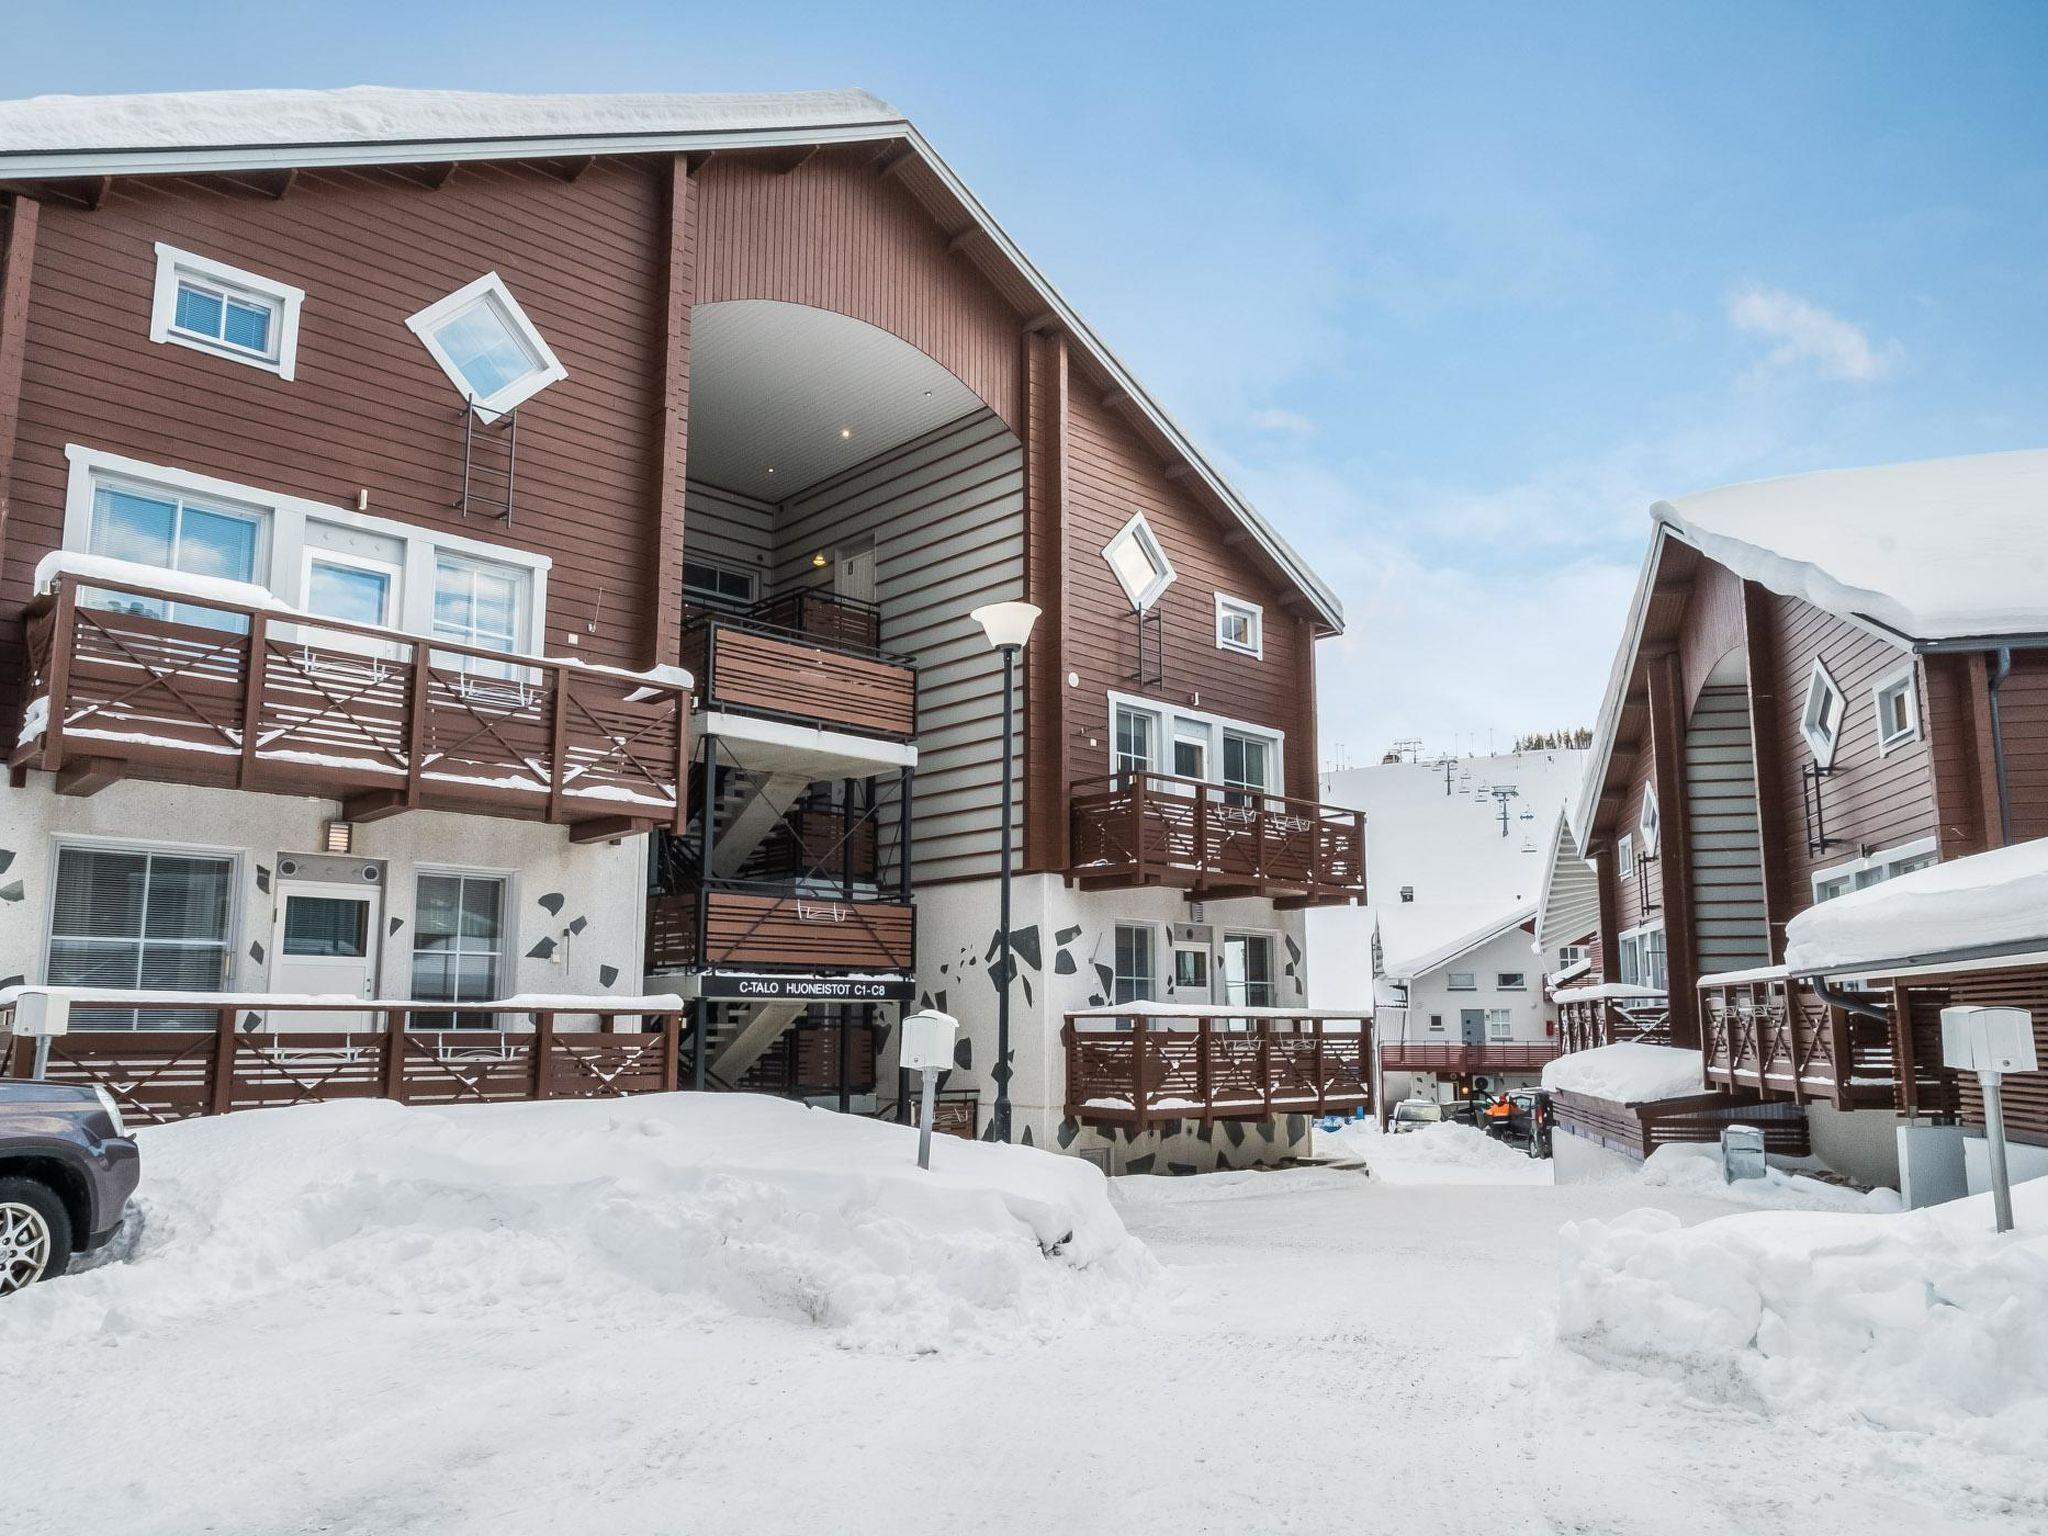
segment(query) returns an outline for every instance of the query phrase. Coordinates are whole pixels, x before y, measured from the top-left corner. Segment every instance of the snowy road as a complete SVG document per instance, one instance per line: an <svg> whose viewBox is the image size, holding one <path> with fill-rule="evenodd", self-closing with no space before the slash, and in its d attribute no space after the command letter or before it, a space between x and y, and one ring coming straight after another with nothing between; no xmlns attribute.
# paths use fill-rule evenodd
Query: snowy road
<svg viewBox="0 0 2048 1536"><path fill-rule="evenodd" d="M79 1372L120 1376L119 1393L39 1400L10 1436L9 1508L24 1529L112 1528L147 1533L710 1533L1484 1531L1768 1536L1782 1532L2028 1530L2040 1512L1979 1508L1920 1466L1926 1449L1904 1436L1840 1429L1824 1439L1725 1407L1667 1402L1651 1384L1565 1360L1533 1368L1523 1346L1551 1294L1558 1225L1655 1201L1691 1221L1729 1207L1642 1187L1400 1185L1325 1169L1119 1183L1117 1204L1170 1274L1141 1316L1075 1326L1048 1341L916 1356L836 1347L827 1333L784 1321L680 1311L667 1326L594 1295L585 1314L478 1312L451 1271L447 1307L335 1315L334 1300L265 1294L225 1321L73 1347Z"/></svg>

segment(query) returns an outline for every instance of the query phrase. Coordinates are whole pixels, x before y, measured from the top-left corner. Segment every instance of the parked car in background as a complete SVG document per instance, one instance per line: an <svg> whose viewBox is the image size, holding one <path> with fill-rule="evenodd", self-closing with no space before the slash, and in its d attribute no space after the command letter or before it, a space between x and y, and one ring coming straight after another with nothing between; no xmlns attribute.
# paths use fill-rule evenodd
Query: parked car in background
<svg viewBox="0 0 2048 1536"><path fill-rule="evenodd" d="M66 1271L75 1255L103 1246L120 1227L125 1207L140 1178L140 1153L127 1133L117 1103L104 1089L36 1081L0 1080L0 1297Z"/></svg>
<svg viewBox="0 0 2048 1536"><path fill-rule="evenodd" d="M1413 1131L1428 1125L1441 1122L1444 1117L1443 1107L1434 1101L1422 1099L1406 1099L1395 1105L1388 1130L1393 1133Z"/></svg>

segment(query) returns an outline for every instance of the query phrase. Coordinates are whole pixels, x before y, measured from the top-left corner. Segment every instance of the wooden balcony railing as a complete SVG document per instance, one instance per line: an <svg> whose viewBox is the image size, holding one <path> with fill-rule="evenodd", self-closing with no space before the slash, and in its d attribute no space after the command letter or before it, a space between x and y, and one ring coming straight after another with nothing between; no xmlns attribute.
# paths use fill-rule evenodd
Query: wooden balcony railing
<svg viewBox="0 0 2048 1536"><path fill-rule="evenodd" d="M1767 978L1717 984L1711 977L1702 980L1700 991L1706 1080L1729 1089L1751 1089L1761 1098L1787 1098L1800 1103L1816 1100L1844 1109L1892 1106L1896 1089L1894 1047L1889 1022L1856 1016L1824 1002L1801 982Z"/></svg>
<svg viewBox="0 0 2048 1536"><path fill-rule="evenodd" d="M1214 1017L1118 1016L1096 1011L1066 1015L1062 1033L1066 1073L1066 1115L1082 1123L1127 1126L1140 1133L1165 1120L1267 1119L1277 1114L1347 1113L1372 1106L1366 1031L1360 1021L1256 1009L1252 1018L1233 1018L1220 1010Z"/></svg>
<svg viewBox="0 0 2048 1536"><path fill-rule="evenodd" d="M651 897L648 908L647 961L651 973L693 966L809 970L908 971L914 965L915 909L909 903L846 900L836 896L800 894L783 888L754 889L734 883Z"/></svg>
<svg viewBox="0 0 2048 1536"><path fill-rule="evenodd" d="M907 660L882 653L869 644L850 643L835 633L821 635L822 621L806 619L813 631L782 627L762 617L704 612L687 619L683 628L682 663L696 676L701 707L893 739L913 738L917 727L916 673Z"/></svg>
<svg viewBox="0 0 2048 1536"><path fill-rule="evenodd" d="M1185 888L1197 897L1271 896L1289 907L1359 901L1365 898L1365 832L1363 812L1151 772L1135 772L1076 784L1071 808L1072 876L1083 889L1157 885Z"/></svg>
<svg viewBox="0 0 2048 1536"><path fill-rule="evenodd" d="M1382 1070L1421 1072L1463 1076L1491 1072L1536 1072L1562 1053L1557 1041L1466 1044L1455 1042L1386 1042L1379 1045Z"/></svg>
<svg viewBox="0 0 2048 1536"><path fill-rule="evenodd" d="M139 1028L77 1028L87 1004L74 1002L72 1031L49 1039L46 1079L106 1088L131 1124L154 1124L238 1110L366 1097L436 1105L553 1098L592 1098L677 1089L680 1001L672 997L628 999L592 997L588 1009L534 1007L515 999L475 1004L376 1001L281 1004L257 994L242 998L168 993L94 993L94 1011L132 1012ZM12 1036L12 1008L0 1008L0 1076L32 1076L37 1042ZM489 1027L420 1028L421 1015L436 1021L455 1017ZM598 1029L557 1030L564 1014L597 1021ZM337 1011L359 1018L360 1028L333 1028ZM294 1020L310 1016L326 1022L300 1029ZM195 1013L211 1021L195 1028Z"/></svg>
<svg viewBox="0 0 2048 1536"><path fill-rule="evenodd" d="M340 799L350 820L370 820L416 807L570 823L579 839L685 824L688 689L679 677L644 676L557 659L511 655L388 629L285 613L95 576L64 575L27 610L30 709L12 764L56 773L59 793L88 794L119 778L134 777Z"/></svg>
<svg viewBox="0 0 2048 1536"><path fill-rule="evenodd" d="M1609 984L1557 992L1560 1052L1569 1053L1624 1042L1660 1045L1671 1044L1669 998L1663 993Z"/></svg>

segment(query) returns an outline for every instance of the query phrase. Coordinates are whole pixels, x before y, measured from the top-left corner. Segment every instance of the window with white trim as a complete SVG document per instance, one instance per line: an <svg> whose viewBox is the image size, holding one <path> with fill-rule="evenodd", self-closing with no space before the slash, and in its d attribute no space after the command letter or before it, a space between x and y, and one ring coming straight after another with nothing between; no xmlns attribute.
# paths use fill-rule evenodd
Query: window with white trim
<svg viewBox="0 0 2048 1536"><path fill-rule="evenodd" d="M1813 663L1801 717L1801 731L1812 753L1816 766L1824 769L1830 767L1840 738L1845 702L1843 694L1823 664L1817 658Z"/></svg>
<svg viewBox="0 0 2048 1536"><path fill-rule="evenodd" d="M1276 794L1283 781L1284 735L1249 724L1131 696L1111 693L1110 773L1123 774L1151 769L1224 787L1226 802L1246 805L1254 793Z"/></svg>
<svg viewBox="0 0 2048 1536"><path fill-rule="evenodd" d="M239 582L258 582L265 530L263 515L258 511L131 482L109 481L93 485L87 547L90 553L169 571ZM173 602L132 593L87 588L84 599L89 606L237 632L247 628L241 616L195 603Z"/></svg>
<svg viewBox="0 0 2048 1536"><path fill-rule="evenodd" d="M409 318L406 322L483 421L488 422L515 408L553 382L566 377L566 370L498 275L492 271Z"/></svg>
<svg viewBox="0 0 2048 1536"><path fill-rule="evenodd" d="M1103 549L1102 554L1134 608L1141 612L1147 610L1176 578L1176 572L1142 513L1134 515Z"/></svg>
<svg viewBox="0 0 2048 1536"><path fill-rule="evenodd" d="M1924 838L1873 853L1869 857L1814 872L1811 887L1817 904L1930 866L1939 861L1935 838Z"/></svg>
<svg viewBox="0 0 2048 1536"><path fill-rule="evenodd" d="M1225 933L1223 937L1222 962L1225 1002L1246 1007L1272 1007L1276 1003L1272 937L1267 934Z"/></svg>
<svg viewBox="0 0 2048 1536"><path fill-rule="evenodd" d="M1117 706L1115 718L1115 739L1113 753L1114 772L1121 775L1142 773L1152 769L1154 745L1157 722L1152 714L1125 706Z"/></svg>
<svg viewBox="0 0 2048 1536"><path fill-rule="evenodd" d="M1476 973L1467 971L1461 972L1448 972L1446 978L1446 989L1450 991L1477 991Z"/></svg>
<svg viewBox="0 0 2048 1536"><path fill-rule="evenodd" d="M1918 738L1920 729L1914 669L1910 665L1877 683L1873 690L1879 752L1881 756Z"/></svg>
<svg viewBox="0 0 2048 1536"><path fill-rule="evenodd" d="M1632 834L1623 833L1617 839L1616 859L1617 875L1624 877L1633 875L1635 871L1634 839Z"/></svg>
<svg viewBox="0 0 2048 1536"><path fill-rule="evenodd" d="M1558 955L1559 969L1563 969L1590 958L1590 946L1579 944L1559 946Z"/></svg>
<svg viewBox="0 0 2048 1536"><path fill-rule="evenodd" d="M1510 1009L1497 1008L1486 1010L1486 1028L1489 1041L1498 1042L1509 1040L1512 1035L1513 1015Z"/></svg>
<svg viewBox="0 0 2048 1536"><path fill-rule="evenodd" d="M1216 616L1216 644L1220 648L1262 658L1263 630L1263 611L1261 606L1220 593L1215 594Z"/></svg>
<svg viewBox="0 0 2048 1536"><path fill-rule="evenodd" d="M1661 808L1654 786L1646 785L1643 804L1638 826L1642 841L1645 857L1653 857L1659 846L1661 823Z"/></svg>
<svg viewBox="0 0 2048 1536"><path fill-rule="evenodd" d="M396 627L403 570L398 564L339 550L307 548L305 586L301 607L308 614L372 627L387 628Z"/></svg>
<svg viewBox="0 0 2048 1536"><path fill-rule="evenodd" d="M434 637L485 650L508 653L519 652L526 627L525 612L530 600L525 573L515 568L461 554L444 553L436 557L433 628ZM451 653L437 657L437 662L474 675L510 677L512 668L467 654Z"/></svg>
<svg viewBox="0 0 2048 1536"><path fill-rule="evenodd" d="M1496 987L1500 990L1514 990L1519 991L1527 989L1526 973L1518 972L1502 972L1496 974Z"/></svg>
<svg viewBox="0 0 2048 1536"><path fill-rule="evenodd" d="M412 997L419 1000L447 1002L490 1001L501 995L506 944L507 880L493 875L421 873L417 878L413 931ZM428 1029L494 1026L491 1014L448 1012L416 1015L414 1027Z"/></svg>
<svg viewBox="0 0 2048 1536"><path fill-rule="evenodd" d="M235 862L231 856L65 844L58 848L46 970L48 984L168 992L217 992L225 989L229 977ZM173 1012L83 1008L74 1011L74 1022L88 1026L186 1028L210 1026L215 1012L209 1008Z"/></svg>
<svg viewBox="0 0 2048 1536"><path fill-rule="evenodd" d="M189 347L269 371L288 381L294 377L299 316L305 293L300 288L157 242L150 341Z"/></svg>
<svg viewBox="0 0 2048 1536"><path fill-rule="evenodd" d="M1154 961L1154 929L1149 925L1117 924L1114 936L1113 1001L1119 1004L1136 1001L1152 1001L1156 995L1156 971Z"/></svg>
<svg viewBox="0 0 2048 1536"><path fill-rule="evenodd" d="M1663 990L1668 986L1667 958L1664 928L1662 922L1623 932L1619 937L1618 946L1622 984L1647 987Z"/></svg>

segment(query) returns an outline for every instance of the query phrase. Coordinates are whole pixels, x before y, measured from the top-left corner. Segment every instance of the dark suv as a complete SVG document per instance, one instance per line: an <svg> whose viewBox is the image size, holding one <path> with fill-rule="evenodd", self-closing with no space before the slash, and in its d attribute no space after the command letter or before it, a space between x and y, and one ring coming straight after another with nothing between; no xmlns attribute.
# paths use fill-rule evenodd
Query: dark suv
<svg viewBox="0 0 2048 1536"><path fill-rule="evenodd" d="M127 1135L115 1100L101 1088L0 1078L0 1297L66 1271L74 1254L102 1246L119 1230L125 1206L140 1177L139 1149Z"/></svg>

